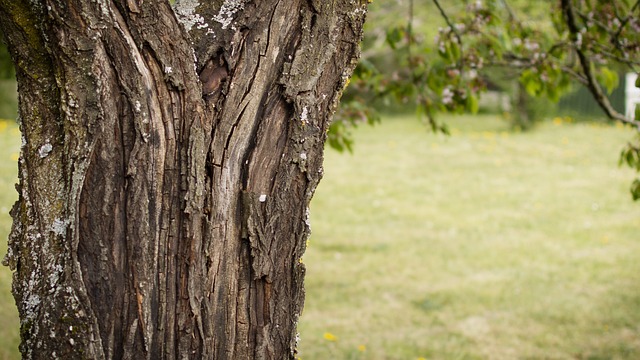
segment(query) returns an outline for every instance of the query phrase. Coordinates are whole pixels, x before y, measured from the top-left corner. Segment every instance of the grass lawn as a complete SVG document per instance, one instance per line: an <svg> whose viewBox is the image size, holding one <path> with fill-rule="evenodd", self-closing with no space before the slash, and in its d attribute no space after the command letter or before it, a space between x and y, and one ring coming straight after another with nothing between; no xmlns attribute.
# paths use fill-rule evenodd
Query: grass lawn
<svg viewBox="0 0 640 360"><path fill-rule="evenodd" d="M638 235L640 203L632 203L628 189L634 173L617 167L617 157L624 141L632 136L629 129L553 121L530 133L505 133L506 124L491 118L459 118L452 120L453 137L430 134L412 117L386 119L381 126L357 130L354 155L341 155L328 150L324 177L312 204L312 235L305 259L307 266L307 301L300 325L300 358L306 359L640 359L640 239Z"/></svg>
<svg viewBox="0 0 640 360"><path fill-rule="evenodd" d="M14 119L17 115L18 108L17 107L17 85L14 80L10 80L0 79L0 119Z"/></svg>
<svg viewBox="0 0 640 360"><path fill-rule="evenodd" d="M20 133L14 120L4 120L0 118L0 259L6 254L8 234L11 228L11 220L9 214L12 205L17 199L17 193L14 186L17 181L17 161L20 144ZM20 355L17 348L19 341L19 320L13 297L10 292L11 286L11 273L8 268L0 265L0 360L19 359Z"/></svg>
<svg viewBox="0 0 640 360"><path fill-rule="evenodd" d="M640 203L632 203L628 189L634 175L630 170L617 167L617 156L631 130L586 124L549 123L530 133L507 133L505 123L490 117L452 119L453 136L432 135L414 117L395 117L374 128L364 127L356 132L355 154L349 155L327 150L325 174L312 204L313 234L304 260L307 265L307 301L300 325L300 357L305 359L640 359L640 241L637 235ZM16 156L21 140L13 123L0 121L0 235L5 240L11 224L7 213L15 198ZM0 359L18 359L17 346L18 321L10 290L10 272L4 267L0 271ZM0 252L5 253L7 243L0 241Z"/></svg>

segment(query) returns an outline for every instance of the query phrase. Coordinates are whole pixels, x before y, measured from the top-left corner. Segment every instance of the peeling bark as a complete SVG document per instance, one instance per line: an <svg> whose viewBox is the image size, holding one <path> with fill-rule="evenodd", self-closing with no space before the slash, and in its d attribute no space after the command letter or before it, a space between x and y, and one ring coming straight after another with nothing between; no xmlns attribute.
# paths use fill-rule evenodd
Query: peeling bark
<svg viewBox="0 0 640 360"><path fill-rule="evenodd" d="M0 0L0 23L17 66L23 146L20 161L19 199L12 211L14 222L5 263L14 271L13 291L21 318L21 351L25 359L273 359L294 358L297 321L304 302L304 265L300 262L309 232L307 207L322 173L322 154L330 119L347 80L355 65L367 1L265 0L177 1L173 10L166 1L138 0Z"/></svg>

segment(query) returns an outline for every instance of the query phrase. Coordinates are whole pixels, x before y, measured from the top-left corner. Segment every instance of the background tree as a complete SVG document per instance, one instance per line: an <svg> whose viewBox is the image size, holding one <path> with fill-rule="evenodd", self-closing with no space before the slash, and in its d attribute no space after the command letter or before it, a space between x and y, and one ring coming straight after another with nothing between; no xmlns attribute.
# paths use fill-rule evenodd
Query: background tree
<svg viewBox="0 0 640 360"><path fill-rule="evenodd" d="M389 100L414 105L435 131L447 132L447 126L437 120L437 112L477 112L479 107L478 97L492 84L512 93L518 125L526 127L532 121L530 117L542 107L540 101L534 101L531 97L545 98L556 102L576 84L585 86L608 117L640 130L640 121L624 116L613 107L607 95L619 85L618 73L638 72L640 65L640 1L618 0L576 0L542 1L498 0L451 2L445 3L438 0L406 0L395 4L395 14L391 4L385 4L385 12L394 14L380 21L369 22L368 34L375 34L364 42L364 56L355 72L353 91L345 94L346 105L335 127L336 143L349 145L348 129L364 119L374 122L379 118L371 108L363 105ZM622 152L621 161L640 171L640 138L633 144L629 144ZM635 200L640 198L640 178L633 183L631 191ZM517 79L517 84L504 83L503 78ZM384 51L385 46L394 51Z"/></svg>
<svg viewBox="0 0 640 360"><path fill-rule="evenodd" d="M296 342L295 327L304 302L302 255L308 233L308 203L321 176L323 147L332 112L356 62L367 1L278 1L177 1L172 9L168 1L0 0L0 25L16 67L23 146L19 162L19 200L11 211L14 221L5 262L15 271L13 289L21 320L21 351L25 359L77 358L98 359L248 359L294 358Z"/></svg>

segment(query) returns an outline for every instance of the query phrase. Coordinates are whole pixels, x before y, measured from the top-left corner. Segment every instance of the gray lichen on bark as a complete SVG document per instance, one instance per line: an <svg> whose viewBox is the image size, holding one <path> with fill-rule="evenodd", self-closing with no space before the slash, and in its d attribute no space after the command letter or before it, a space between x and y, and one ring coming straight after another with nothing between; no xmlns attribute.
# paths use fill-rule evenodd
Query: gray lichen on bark
<svg viewBox="0 0 640 360"><path fill-rule="evenodd" d="M174 11L178 19L182 24L185 27L186 31L190 31L195 26L204 28L209 26L206 21L196 10L199 5L199 0L177 0L173 6Z"/></svg>

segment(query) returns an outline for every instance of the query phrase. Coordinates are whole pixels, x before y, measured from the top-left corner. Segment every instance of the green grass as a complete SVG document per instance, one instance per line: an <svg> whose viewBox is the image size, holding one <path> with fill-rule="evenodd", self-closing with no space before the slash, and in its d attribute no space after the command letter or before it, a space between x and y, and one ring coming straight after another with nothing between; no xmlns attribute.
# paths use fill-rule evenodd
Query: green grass
<svg viewBox="0 0 640 360"><path fill-rule="evenodd" d="M0 119L12 119L16 118L18 109L17 100L17 85L15 80L10 80L0 79Z"/></svg>
<svg viewBox="0 0 640 360"><path fill-rule="evenodd" d="M313 234L304 260L307 265L307 300L300 326L301 337L300 356L304 359L592 359L639 359L640 355L640 244L637 234L640 204L631 202L628 188L634 173L617 165L617 155L630 130L586 124L549 123L530 133L507 133L508 125L491 117L451 119L453 137L434 135L412 117L385 119L382 125L357 130L355 155L327 152L325 174L312 205ZM20 141L14 122L0 122L0 237L5 239L11 223L7 213L15 198L16 158ZM7 268L0 268L0 359L17 359L18 323L10 289L10 274ZM4 253L7 244L2 240L0 250Z"/></svg>
<svg viewBox="0 0 640 360"><path fill-rule="evenodd" d="M5 256L7 248L7 239L11 226L11 220L9 214L9 210L18 197L14 187L17 180L17 160L20 143L20 134L15 121L0 119L0 258ZM7 267L0 266L0 360L19 359L20 355L17 348L19 341L19 322L17 312L13 298L10 292L11 286L11 273Z"/></svg>
<svg viewBox="0 0 640 360"><path fill-rule="evenodd" d="M634 173L617 167L617 155L631 131L617 127L586 124L547 123L532 133L506 133L507 124L488 117L452 119L453 137L430 134L413 118L390 118L378 127L358 129L353 156L327 151L325 176L312 203L312 235L305 259L307 266L307 301L300 325L302 359L552 359L640 359L640 242L637 235L640 204L632 202L628 189ZM332 341L323 338L326 332L338 338Z"/></svg>

